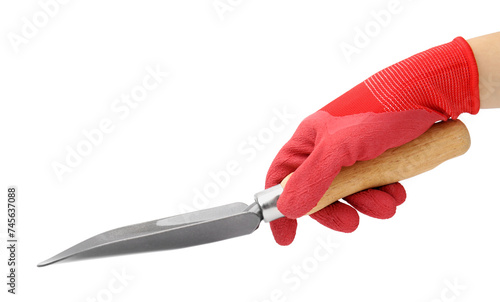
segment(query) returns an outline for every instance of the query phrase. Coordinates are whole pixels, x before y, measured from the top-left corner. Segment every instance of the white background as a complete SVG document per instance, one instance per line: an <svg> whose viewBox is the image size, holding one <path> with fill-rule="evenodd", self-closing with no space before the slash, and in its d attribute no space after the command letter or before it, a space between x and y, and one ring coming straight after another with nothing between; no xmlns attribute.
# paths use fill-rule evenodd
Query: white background
<svg viewBox="0 0 500 302"><path fill-rule="evenodd" d="M3 1L0 5L0 155L0 188L3 201L0 230L3 243L6 238L6 186L17 185L19 193L19 273L17 297L6 293L7 249L0 248L2 301L279 301L446 301L499 300L500 246L498 242L500 200L498 193L500 111L483 109L477 116L462 115L474 141L468 153L418 177L403 182L409 197L392 219L382 221L362 216L359 229L351 234L338 234L307 218L300 219L296 241L289 247L275 245L268 225L263 224L253 235L189 249L74 262L38 268L36 264L80 241L105 230L180 213L184 207L209 207L237 201L251 202L253 194L262 189L269 164L301 120L375 72L417 52L447 42L460 35L467 39L499 30L498 10L493 1L399 1L398 10L386 23L375 27L373 14L386 9L391 1L304 1L198 1L68 1L44 21L38 1ZM65 164L67 150L86 140L82 132L97 128L102 119L112 120L114 128L60 181L53 169L54 162ZM142 84L148 67L170 72L125 119L112 109L113 101ZM202 206L193 203L194 193L213 181L208 175L222 170L234 160L242 170ZM276 110L293 114L281 131L274 131L252 158L237 147L249 149L249 138L267 132ZM370 40L348 61L340 47L342 42L353 44L357 29L362 30L373 24ZM11 41L34 16L42 16L37 32L16 47ZM213 4L229 5L231 10L218 13ZM119 283L117 273L125 273L128 279ZM328 249L318 242L330 242L336 246Z"/></svg>

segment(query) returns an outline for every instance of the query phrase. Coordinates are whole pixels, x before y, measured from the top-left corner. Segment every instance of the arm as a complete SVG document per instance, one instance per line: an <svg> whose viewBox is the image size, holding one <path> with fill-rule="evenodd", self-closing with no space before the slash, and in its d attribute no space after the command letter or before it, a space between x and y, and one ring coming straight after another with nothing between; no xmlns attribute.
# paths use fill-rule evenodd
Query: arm
<svg viewBox="0 0 500 302"><path fill-rule="evenodd" d="M477 37L467 40L473 51L476 61L478 67L479 77L480 107L481 109L492 108L500 108L500 32Z"/></svg>

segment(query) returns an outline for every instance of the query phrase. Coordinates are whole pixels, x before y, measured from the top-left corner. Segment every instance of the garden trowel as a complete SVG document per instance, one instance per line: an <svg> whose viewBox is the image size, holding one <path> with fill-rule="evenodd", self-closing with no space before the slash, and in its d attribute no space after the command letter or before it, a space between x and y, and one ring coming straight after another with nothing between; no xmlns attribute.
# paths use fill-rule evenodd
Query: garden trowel
<svg viewBox="0 0 500 302"><path fill-rule="evenodd" d="M227 239L253 233L262 221L268 222L283 217L276 205L279 197L291 174L278 185L255 194L253 203L249 205L242 203L235 203L123 227L108 231L90 238L38 264L41 267L64 260L72 260L183 248ZM311 214L344 197L359 191L392 183L423 173L454 157L464 154L470 146L470 138L467 129L463 123L457 120L437 123L422 135L406 144L386 151L377 158L367 161L358 161L354 165L342 168L316 207L306 214Z"/></svg>

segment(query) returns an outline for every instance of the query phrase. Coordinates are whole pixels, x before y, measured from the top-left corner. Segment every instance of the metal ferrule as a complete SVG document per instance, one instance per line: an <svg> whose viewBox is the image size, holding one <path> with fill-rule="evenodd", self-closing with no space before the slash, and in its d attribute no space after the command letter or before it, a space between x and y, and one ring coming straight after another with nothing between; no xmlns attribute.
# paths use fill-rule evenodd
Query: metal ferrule
<svg viewBox="0 0 500 302"><path fill-rule="evenodd" d="M255 201L259 204L262 212L263 219L265 222L269 222L275 220L279 218L286 217L277 209L277 202L279 197L283 191L283 187L279 184L260 192L256 193L254 196Z"/></svg>

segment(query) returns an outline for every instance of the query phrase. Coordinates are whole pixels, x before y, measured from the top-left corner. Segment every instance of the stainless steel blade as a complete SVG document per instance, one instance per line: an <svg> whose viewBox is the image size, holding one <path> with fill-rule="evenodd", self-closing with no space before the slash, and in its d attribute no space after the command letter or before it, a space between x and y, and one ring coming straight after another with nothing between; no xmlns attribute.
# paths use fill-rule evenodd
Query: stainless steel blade
<svg viewBox="0 0 500 302"><path fill-rule="evenodd" d="M119 228L105 232L90 238L38 264L39 267L65 260L74 260L155 251L174 249L214 242L244 235L250 234L257 229L262 220L268 222L285 216L277 210L277 201L283 190L280 184L257 193L254 197L255 202L248 206L244 203L234 203L209 209L183 214Z"/></svg>
<svg viewBox="0 0 500 302"><path fill-rule="evenodd" d="M254 204L250 207L243 203L234 203L232 204L151 221L119 228L105 232L90 238L60 253L53 257L38 264L39 268L65 259L75 260L117 255L174 249L203 244L249 234L259 227L262 217L259 206Z"/></svg>

